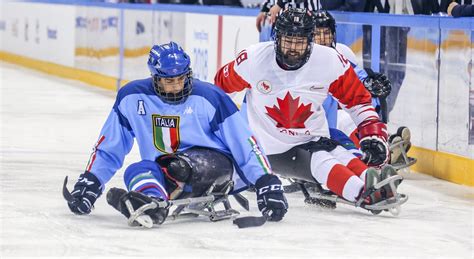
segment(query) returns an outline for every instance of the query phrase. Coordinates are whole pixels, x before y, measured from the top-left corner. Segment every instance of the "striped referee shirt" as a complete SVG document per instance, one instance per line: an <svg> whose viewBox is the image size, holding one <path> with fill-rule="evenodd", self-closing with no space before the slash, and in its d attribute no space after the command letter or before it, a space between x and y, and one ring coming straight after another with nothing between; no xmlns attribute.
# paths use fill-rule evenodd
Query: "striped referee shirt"
<svg viewBox="0 0 474 259"><path fill-rule="evenodd" d="M313 11L320 9L321 9L321 5L318 0L265 0L262 4L261 12L269 12L270 9L275 3L283 9L283 10L290 7L295 8L302 8Z"/></svg>

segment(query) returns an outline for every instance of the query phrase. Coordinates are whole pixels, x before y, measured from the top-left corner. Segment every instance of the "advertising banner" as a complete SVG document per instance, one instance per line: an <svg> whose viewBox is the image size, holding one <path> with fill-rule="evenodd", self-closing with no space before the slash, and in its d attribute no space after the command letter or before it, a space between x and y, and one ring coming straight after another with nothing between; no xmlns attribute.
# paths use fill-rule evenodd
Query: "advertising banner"
<svg viewBox="0 0 474 259"><path fill-rule="evenodd" d="M9 3L2 3L0 23L0 30L2 41L0 49L15 54L39 60L46 61L72 67L74 64L74 41L75 37L74 24L75 6L53 5L34 3L11 2Z"/></svg>
<svg viewBox="0 0 474 259"><path fill-rule="evenodd" d="M118 77L119 73L119 55L120 33L119 29L120 21L120 9L92 7L93 6L77 6L77 11L75 15L75 28L76 36L75 40L76 44L75 53L75 67L86 70L114 77Z"/></svg>
<svg viewBox="0 0 474 259"><path fill-rule="evenodd" d="M185 35L186 31L185 29L186 23L185 21L186 17L186 13L176 12L154 11L153 14L153 44L163 44L168 42L173 41L185 48Z"/></svg>
<svg viewBox="0 0 474 259"><path fill-rule="evenodd" d="M221 64L223 65L233 60L237 55L241 51L251 45L259 42L259 34L255 25L255 17L241 16L223 16L222 43L222 57Z"/></svg>
<svg viewBox="0 0 474 259"><path fill-rule="evenodd" d="M218 41L218 15L210 15L187 13L186 16L186 39L185 50L191 57L191 62L194 76L200 80L212 82L217 69Z"/></svg>
<svg viewBox="0 0 474 259"><path fill-rule="evenodd" d="M132 80L149 76L149 74L146 63L149 51L153 43L153 33L154 21L153 17L155 13L148 10L124 10L124 31L123 35L124 39L123 74L123 79Z"/></svg>
<svg viewBox="0 0 474 259"><path fill-rule="evenodd" d="M146 64L150 48L154 45L168 43L172 41L176 42L185 48L185 13L140 10L124 10L124 38L123 79L130 80L147 77L151 75Z"/></svg>

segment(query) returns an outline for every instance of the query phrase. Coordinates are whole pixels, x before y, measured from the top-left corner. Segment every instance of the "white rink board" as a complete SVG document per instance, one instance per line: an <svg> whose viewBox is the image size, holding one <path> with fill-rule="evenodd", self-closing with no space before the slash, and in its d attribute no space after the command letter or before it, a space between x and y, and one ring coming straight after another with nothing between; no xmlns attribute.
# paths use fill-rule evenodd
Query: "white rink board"
<svg viewBox="0 0 474 259"><path fill-rule="evenodd" d="M150 11L146 10L124 10L125 17L124 22L125 31L124 36L125 51L129 51L135 54L125 56L123 60L123 78L127 80L132 80L138 78L144 78L151 75L146 64L148 57L148 52L138 56L138 50L150 49L154 45L168 43L172 41L176 42L185 48L185 14L183 13Z"/></svg>
<svg viewBox="0 0 474 259"><path fill-rule="evenodd" d="M99 50L109 48L119 48L119 27L120 19L119 21L120 9L102 8L87 6L77 6L76 23L77 36L76 41L76 48L89 48Z"/></svg>
<svg viewBox="0 0 474 259"><path fill-rule="evenodd" d="M203 81L208 81L212 82L217 71L217 67L218 19L218 15L210 15L187 13L186 16L186 35L185 51L190 55L193 74L195 77Z"/></svg>
<svg viewBox="0 0 474 259"><path fill-rule="evenodd" d="M153 26L154 28L153 19L153 15L154 13L147 10L126 10L124 13L124 33L125 49L136 49L144 47L150 47L153 43Z"/></svg>
<svg viewBox="0 0 474 259"><path fill-rule="evenodd" d="M153 11L154 22L152 27L153 31L153 44L163 44L168 42L173 41L179 44L184 47L186 47L185 44L186 33L185 29L186 25L186 14L177 12ZM124 11L128 13L128 10Z"/></svg>
<svg viewBox="0 0 474 259"><path fill-rule="evenodd" d="M440 151L462 155L474 159L474 145L467 145L469 136L469 104L470 92L469 81L471 80L472 88L474 92L474 78L468 73L473 71L469 68L473 53L474 49L470 48L453 48L442 51L442 59L440 79L440 112L439 137L438 147Z"/></svg>
<svg viewBox="0 0 474 259"><path fill-rule="evenodd" d="M119 52L118 52L120 40L119 35L120 9L103 8L83 6L77 6L76 21L75 31L77 32L76 37L76 43L75 47L76 51L80 50L87 53L78 53L75 57L75 67L81 69L113 77L119 77Z"/></svg>
<svg viewBox="0 0 474 259"><path fill-rule="evenodd" d="M406 72L402 87L400 89L395 106L389 116L389 132L395 132L401 126L408 126L412 134L411 140L413 145L433 150L436 150L436 129L437 125L436 121L437 91L437 74L434 68L434 64L430 59L429 54L418 51L410 51L407 57L407 65Z"/></svg>
<svg viewBox="0 0 474 259"><path fill-rule="evenodd" d="M15 54L35 59L72 67L74 63L75 32L74 28L75 20L75 7L73 6L42 4L38 3L9 3L1 3L1 20L3 20L5 26L4 30L0 30L1 42L0 49Z"/></svg>
<svg viewBox="0 0 474 259"><path fill-rule="evenodd" d="M148 57L148 53L138 56L137 55L141 53L140 49L148 49L149 50L154 43L154 33L153 29L155 26L153 17L155 13L145 10L126 10L124 13L124 39L125 51L130 51L134 55L125 55L123 59L123 78L130 80L138 78L144 78L150 75L150 73L146 64Z"/></svg>
<svg viewBox="0 0 474 259"><path fill-rule="evenodd" d="M236 58L238 53L244 49L251 45L259 42L259 35L255 25L255 18L246 16L245 17L235 16L223 16L222 54L221 64L224 65L229 62Z"/></svg>

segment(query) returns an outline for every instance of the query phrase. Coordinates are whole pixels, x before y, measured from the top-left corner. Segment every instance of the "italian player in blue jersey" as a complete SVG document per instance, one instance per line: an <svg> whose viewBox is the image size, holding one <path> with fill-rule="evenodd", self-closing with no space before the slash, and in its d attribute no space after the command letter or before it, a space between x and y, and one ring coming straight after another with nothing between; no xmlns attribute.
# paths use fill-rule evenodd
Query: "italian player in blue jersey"
<svg viewBox="0 0 474 259"><path fill-rule="evenodd" d="M142 161L129 165L124 173L124 179L128 192L124 190L123 197L130 193L140 193L141 199L161 201L202 196L213 183L217 185L232 182L232 194L254 186L257 190L257 200L260 211L274 221L280 221L284 216L288 207L280 180L272 172L266 157L246 122L241 116L235 104L223 91L211 84L193 78L190 66L190 58L178 44L171 42L167 44L153 46L149 55L148 66L151 73L151 78L132 81L119 90L115 103L101 131L86 169L80 176L71 193L74 199L68 202L69 207L74 214L89 214L95 201L101 196L106 184L122 166L125 158L132 148L135 139L138 145ZM168 213L168 209L162 208L147 212L156 224L162 224ZM107 197L109 203L128 217L123 201L112 201Z"/></svg>

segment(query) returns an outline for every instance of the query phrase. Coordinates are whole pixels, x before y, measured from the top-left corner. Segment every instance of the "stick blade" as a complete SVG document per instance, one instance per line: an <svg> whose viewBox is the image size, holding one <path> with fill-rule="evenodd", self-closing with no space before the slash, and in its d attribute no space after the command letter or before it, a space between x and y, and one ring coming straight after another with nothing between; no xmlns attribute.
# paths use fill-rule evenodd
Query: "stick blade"
<svg viewBox="0 0 474 259"><path fill-rule="evenodd" d="M63 188L62 193L65 200L69 203L73 204L76 200L71 194L67 188L67 186L68 176L66 176L64 180Z"/></svg>
<svg viewBox="0 0 474 259"><path fill-rule="evenodd" d="M243 228L256 227L264 225L267 221L267 217L263 216L259 217L251 216L247 216L249 217L244 217L238 218L233 221L233 225L234 224L238 226L238 228Z"/></svg>

